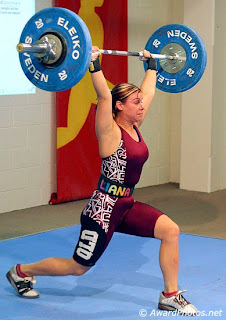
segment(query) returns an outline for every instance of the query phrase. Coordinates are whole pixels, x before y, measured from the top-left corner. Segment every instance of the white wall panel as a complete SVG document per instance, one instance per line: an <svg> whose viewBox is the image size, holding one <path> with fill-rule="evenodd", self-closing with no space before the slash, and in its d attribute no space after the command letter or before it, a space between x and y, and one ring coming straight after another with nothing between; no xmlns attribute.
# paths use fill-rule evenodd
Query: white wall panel
<svg viewBox="0 0 226 320"><path fill-rule="evenodd" d="M51 193L56 191L56 121L55 94L36 89L36 94L7 96L1 96L0 101L0 213L25 208L36 206L48 203ZM36 11L53 6L54 0L50 1L36 0Z"/></svg>

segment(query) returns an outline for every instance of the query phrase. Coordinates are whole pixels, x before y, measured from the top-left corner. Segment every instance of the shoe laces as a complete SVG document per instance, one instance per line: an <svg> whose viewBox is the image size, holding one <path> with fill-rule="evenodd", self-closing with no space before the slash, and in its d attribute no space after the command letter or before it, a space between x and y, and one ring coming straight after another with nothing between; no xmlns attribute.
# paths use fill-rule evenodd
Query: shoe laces
<svg viewBox="0 0 226 320"><path fill-rule="evenodd" d="M182 293L187 291L185 290L182 291L178 291L178 292L175 296L174 301L176 302L183 307L184 307L189 304L191 303L189 302L183 297Z"/></svg>
<svg viewBox="0 0 226 320"><path fill-rule="evenodd" d="M27 283L31 282L32 284L36 283L36 281L35 277L25 277L24 280L25 283Z"/></svg>

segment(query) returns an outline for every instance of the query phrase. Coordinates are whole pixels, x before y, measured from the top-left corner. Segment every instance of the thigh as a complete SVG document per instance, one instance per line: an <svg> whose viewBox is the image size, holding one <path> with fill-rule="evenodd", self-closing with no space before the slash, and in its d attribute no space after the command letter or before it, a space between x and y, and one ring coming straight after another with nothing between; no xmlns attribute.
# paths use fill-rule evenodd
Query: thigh
<svg viewBox="0 0 226 320"><path fill-rule="evenodd" d="M81 265L90 267L93 266L103 253L106 247L107 235L101 226L94 220L88 216L81 214L81 227L79 239L73 255L73 259Z"/></svg>
<svg viewBox="0 0 226 320"><path fill-rule="evenodd" d="M153 207L147 204L135 201L133 205L129 211L127 213L124 218L122 222L117 228L115 231L127 234L140 236L145 237L154 237L154 231L156 222L159 217L164 214L164 213Z"/></svg>
<svg viewBox="0 0 226 320"><path fill-rule="evenodd" d="M98 191L95 191L93 195L84 209L81 215L81 229L79 239L77 244L73 255L73 259L80 264L84 266L93 266L101 256L105 250L112 237L116 225L120 217L120 210L118 210L116 204L117 200L105 195Z"/></svg>

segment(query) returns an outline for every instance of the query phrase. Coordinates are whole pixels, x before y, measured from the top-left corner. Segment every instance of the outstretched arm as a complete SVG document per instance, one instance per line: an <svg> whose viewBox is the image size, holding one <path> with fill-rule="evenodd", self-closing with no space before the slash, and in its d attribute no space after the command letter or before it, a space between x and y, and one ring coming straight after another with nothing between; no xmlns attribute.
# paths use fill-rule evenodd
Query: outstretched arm
<svg viewBox="0 0 226 320"><path fill-rule="evenodd" d="M111 131L113 126L112 105L112 97L105 78L102 71L98 67L99 61L98 61L100 53L98 47L92 47L92 60L90 69L92 78L93 85L97 95L97 106L96 121L95 121L97 137L99 138L104 135L107 135ZM94 72L92 72L92 62L94 65Z"/></svg>
<svg viewBox="0 0 226 320"><path fill-rule="evenodd" d="M144 79L141 85L141 89L143 96L143 108L144 106L143 116L141 121L139 121L138 125L139 127L142 123L149 109L155 94L156 84L156 62L154 58L152 58L150 52L144 50L143 55L144 55L144 59L147 59L148 67L147 71L146 71Z"/></svg>

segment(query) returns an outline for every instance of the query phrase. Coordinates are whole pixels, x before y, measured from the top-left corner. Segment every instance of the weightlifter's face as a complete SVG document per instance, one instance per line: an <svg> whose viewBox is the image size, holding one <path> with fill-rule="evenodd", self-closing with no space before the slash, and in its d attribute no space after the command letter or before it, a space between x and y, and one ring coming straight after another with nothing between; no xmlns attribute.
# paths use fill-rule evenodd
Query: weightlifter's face
<svg viewBox="0 0 226 320"><path fill-rule="evenodd" d="M123 105L124 107L123 109L125 113L131 117L135 122L141 120L143 113L144 108L143 105L143 97L141 92L137 91L138 92L135 92L128 97L126 101Z"/></svg>

